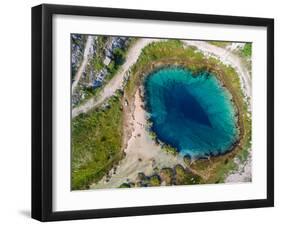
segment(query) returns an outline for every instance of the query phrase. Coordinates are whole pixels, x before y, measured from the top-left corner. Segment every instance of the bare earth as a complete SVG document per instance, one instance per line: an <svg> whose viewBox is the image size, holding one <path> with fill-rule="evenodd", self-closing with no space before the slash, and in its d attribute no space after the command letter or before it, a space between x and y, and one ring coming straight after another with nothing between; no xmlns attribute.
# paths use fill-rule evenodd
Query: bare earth
<svg viewBox="0 0 281 226"><path fill-rule="evenodd" d="M77 107L72 110L72 118L74 118L78 115L82 113L86 113L93 108L99 105L108 98L114 94L116 90L122 88L123 82L126 75L129 71L130 67L136 62L140 54L142 49L149 44L153 42L164 41L161 39L139 39L131 49L130 49L125 62L121 67L117 74L113 78L104 88L101 92L99 96L96 98L93 97L83 104ZM219 59L222 62L227 65L231 65L237 72L243 85L243 91L247 97L251 97L251 79L248 71L241 61L239 57L234 54L232 54L230 50L222 48L215 46L203 41L197 41L183 40L184 44L196 47L207 56L212 56Z"/></svg>
<svg viewBox="0 0 281 226"><path fill-rule="evenodd" d="M109 81L101 92L99 96L96 98L93 97L83 104L77 107L72 110L72 118L74 118L79 114L88 112L91 109L97 106L103 102L108 98L114 94L118 89L122 88L123 82L126 75L126 72L128 72L131 66L134 65L138 58L141 53L141 50L146 46L151 43L155 41L159 41L156 39L139 39L135 44L129 51L127 55L125 63L124 63L118 71L118 73Z"/></svg>
<svg viewBox="0 0 281 226"><path fill-rule="evenodd" d="M96 184L92 184L90 188L106 188L119 187L123 182L135 181L138 172L143 172L148 175L152 174L155 167L161 168L164 167L172 167L177 164L184 164L183 158L179 156L176 157L161 150L149 136L148 132L146 130L146 113L141 107L142 102L138 91L135 97L135 107L131 123L133 124L134 129L125 150L126 156L119 164L115 170L113 169L109 172L109 176L104 178ZM72 110L72 119L81 113L85 113L99 105L114 94L118 89L122 88L124 79L129 73L130 68L137 60L143 48L152 42L163 41L158 39L139 39L129 51L125 62L114 77L104 88L98 97L89 99L88 101ZM215 57L227 65L231 65L237 72L240 78L245 96L250 97L251 95L251 79L248 71L241 61L239 57L234 54L229 50L215 46L203 41L193 41L185 40L183 44L197 47L199 51L203 52L207 56ZM244 181L250 176L251 156L243 166L244 168L232 173L226 178L226 182Z"/></svg>
<svg viewBox="0 0 281 226"><path fill-rule="evenodd" d="M225 183L232 183L251 182L252 180L252 166L251 162L252 162L251 150L247 160L242 164L240 163L239 165L239 161L237 158L236 160L238 164L236 164L240 167L235 171L231 172L230 173L225 180Z"/></svg>
<svg viewBox="0 0 281 226"><path fill-rule="evenodd" d="M146 129L147 128L146 121L147 123L145 110L141 107L142 103L139 93L137 90L135 97L135 108L131 122L133 125L134 130L130 139L129 139L127 148L125 149L126 157L121 161L116 170L116 174L113 174L114 169L109 172L110 178L108 182L106 182L107 177L106 176L100 181L96 184L92 184L90 188L112 188L120 186L123 182L135 181L139 172L143 172L147 175L153 174L153 169L156 167L160 168L167 167L172 167L178 164L184 165L183 157L179 156L180 155L174 156L169 154L162 150L159 145L156 145L149 135Z"/></svg>
<svg viewBox="0 0 281 226"><path fill-rule="evenodd" d="M235 69L239 76L245 96L251 98L252 89L251 82L251 78L249 73L247 69L241 61L241 60L237 55L233 54L230 50L212 45L204 41L198 41L184 40L183 42L188 45L193 46L194 46L200 50L206 57L211 56L216 58L220 60L223 64L232 66ZM251 110L251 101L249 104Z"/></svg>

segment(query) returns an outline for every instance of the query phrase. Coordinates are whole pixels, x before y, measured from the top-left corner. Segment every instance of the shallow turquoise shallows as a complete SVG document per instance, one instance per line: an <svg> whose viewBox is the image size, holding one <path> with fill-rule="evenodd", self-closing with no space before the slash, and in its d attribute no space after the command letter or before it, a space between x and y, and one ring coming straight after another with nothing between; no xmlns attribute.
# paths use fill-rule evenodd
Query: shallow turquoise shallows
<svg viewBox="0 0 281 226"><path fill-rule="evenodd" d="M193 159L223 154L228 151L238 138L238 131L236 124L235 110L232 102L230 93L224 88L221 85L215 76L208 73L201 73L195 76L188 70L176 67L170 68L161 69L152 73L146 77L145 84L145 90L146 106L152 122L152 129L156 134L159 140L176 148L181 155L188 156Z"/></svg>

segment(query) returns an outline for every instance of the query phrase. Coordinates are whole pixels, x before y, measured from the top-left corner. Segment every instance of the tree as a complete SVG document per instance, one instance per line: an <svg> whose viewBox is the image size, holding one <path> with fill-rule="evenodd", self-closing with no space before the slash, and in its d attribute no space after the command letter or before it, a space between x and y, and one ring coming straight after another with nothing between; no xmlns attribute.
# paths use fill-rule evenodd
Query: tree
<svg viewBox="0 0 281 226"><path fill-rule="evenodd" d="M161 182L161 181L158 175L154 175L150 177L149 184L151 186L160 186Z"/></svg>
<svg viewBox="0 0 281 226"><path fill-rule="evenodd" d="M122 65L124 63L125 59L125 53L121 48L117 48L115 49L114 49L113 53L115 61L116 64L118 65Z"/></svg>

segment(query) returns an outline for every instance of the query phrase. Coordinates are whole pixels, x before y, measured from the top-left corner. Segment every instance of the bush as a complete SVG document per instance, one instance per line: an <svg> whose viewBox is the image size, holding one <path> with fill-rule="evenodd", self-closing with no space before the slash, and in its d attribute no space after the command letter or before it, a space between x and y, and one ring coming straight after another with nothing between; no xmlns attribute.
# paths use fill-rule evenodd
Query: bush
<svg viewBox="0 0 281 226"><path fill-rule="evenodd" d="M128 183L124 183L120 185L119 188L130 188L131 187Z"/></svg>
<svg viewBox="0 0 281 226"><path fill-rule="evenodd" d="M149 182L149 186L160 186L161 185L161 181L158 175L154 175L150 177Z"/></svg>
<svg viewBox="0 0 281 226"><path fill-rule="evenodd" d="M109 108L103 109L97 109L87 114L82 114L72 120L72 166L71 185L73 190L86 189L91 183L99 181L122 157L122 124L123 120L122 115L122 110L120 109L121 103L119 97L112 97L109 101Z"/></svg>
<svg viewBox="0 0 281 226"><path fill-rule="evenodd" d="M113 53L115 61L116 64L118 65L122 65L124 63L125 59L125 53L121 48L117 48L115 49L114 49Z"/></svg>
<svg viewBox="0 0 281 226"><path fill-rule="evenodd" d="M246 57L251 57L252 53L252 44L251 43L247 43L243 46L245 47L242 49L242 54Z"/></svg>
<svg viewBox="0 0 281 226"><path fill-rule="evenodd" d="M178 164L178 166L177 164L174 168L175 172L175 182L177 185L184 184L185 179L186 177L185 173L185 169L182 167L184 166L182 166Z"/></svg>
<svg viewBox="0 0 281 226"><path fill-rule="evenodd" d="M160 175L161 181L163 181L167 184L165 185L172 185L173 181L173 170L170 168L163 168L162 170L161 168Z"/></svg>

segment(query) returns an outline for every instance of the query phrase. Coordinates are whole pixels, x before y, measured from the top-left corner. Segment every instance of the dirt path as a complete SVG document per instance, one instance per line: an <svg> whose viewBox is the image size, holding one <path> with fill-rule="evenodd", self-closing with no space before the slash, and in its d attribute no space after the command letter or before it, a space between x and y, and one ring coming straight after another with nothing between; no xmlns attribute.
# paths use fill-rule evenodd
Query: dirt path
<svg viewBox="0 0 281 226"><path fill-rule="evenodd" d="M104 188L117 187L124 182L135 181L137 176L138 172L143 172L149 176L153 172L153 167L172 167L179 163L184 165L183 159L178 156L174 157L162 151L160 147L153 142L145 128L146 126L145 111L140 107L141 103L138 91L135 97L135 109L133 114L134 116L131 122L133 126L134 130L131 137L128 142L128 146L125 150L126 156L119 164L116 169L112 169L109 173L109 178L106 176L96 184L92 184L90 188ZM114 77L103 89L98 97L92 98L80 106L73 109L72 114L73 118L81 113L85 113L91 109L99 105L115 93L118 89L122 88L124 79L131 66L136 62L144 47L153 42L162 41L158 39L139 39L129 51L125 62ZM248 72L238 57L229 50L214 46L202 41L186 41L183 43L188 46L195 46L207 56L214 56L225 64L230 65L237 71L243 85L244 92L246 96L251 96L251 80Z"/></svg>
<svg viewBox="0 0 281 226"><path fill-rule="evenodd" d="M134 129L131 138L129 139L127 148L125 150L126 155L124 159L119 163L116 169L115 173L113 168L109 173L110 178L105 177L97 183L90 186L91 189L96 188L114 188L118 187L123 183L131 181L131 182L135 182L137 178L139 172L144 172L147 176L153 174L155 166L159 169L166 167L173 167L177 164L184 165L184 161L182 157L178 155L174 156L165 152L161 149L160 145L156 145L149 135L148 131L146 129L147 125L146 114L145 110L141 106L143 103L141 99L138 90L135 95L135 99L134 103L135 107L133 115L130 119Z"/></svg>
<svg viewBox="0 0 281 226"><path fill-rule="evenodd" d="M241 83L243 87L244 94L251 99L252 86L251 85L251 79L250 75L248 71L241 61L239 57L231 52L230 50L214 46L206 42L202 41L183 41L188 45L195 46L200 50L206 55L210 55L215 57L225 64L230 65L236 70L239 76ZM250 154L248 158L244 164L239 163L239 160L237 160L238 169L235 171L230 173L225 180L225 183L247 182L251 181L251 169L252 159ZM251 100L250 103L250 110L251 108Z"/></svg>
<svg viewBox="0 0 281 226"><path fill-rule="evenodd" d="M84 48L83 60L80 67L79 68L74 78L74 80L72 84L72 95L74 91L79 82L80 79L82 75L85 70L87 64L91 46L92 46L93 40L93 36L89 35L87 38L85 49Z"/></svg>
<svg viewBox="0 0 281 226"><path fill-rule="evenodd" d="M124 77L125 79L126 73L130 68L137 60L140 54L142 49L149 44L155 41L159 41L159 39L139 39L135 44L129 51L127 55L125 63L124 63L118 71L118 72L105 86L101 92L98 97L93 97L83 104L77 107L72 110L72 118L73 118L82 113L86 113L86 112L102 103L105 100L114 94L116 90L122 88Z"/></svg>
<svg viewBox="0 0 281 226"><path fill-rule="evenodd" d="M242 86L244 93L247 97L251 97L252 88L251 83L251 79L250 75L248 71L241 61L241 60L237 55L233 54L230 50L218 47L210 44L204 41L196 41L184 40L186 41L182 41L187 45L194 46L200 50L204 55L208 56L212 56L220 60L224 64L232 66L237 72L239 76ZM250 102L250 106L251 108L251 104Z"/></svg>
<svg viewBox="0 0 281 226"><path fill-rule="evenodd" d="M72 110L72 118L73 118L82 113L86 113L86 112L102 103L105 100L114 94L116 90L122 88L124 78L126 75L126 73L130 68L137 60L140 54L142 49L147 45L153 42L162 41L164 40L160 39L139 39L131 49L130 49L125 62L121 67L116 75L109 82L103 89L98 97L93 97L83 104L77 107ZM217 58L225 64L230 65L235 68L238 73L240 79L242 83L244 93L247 97L251 97L251 79L247 69L245 67L241 61L239 57L234 54L229 50L212 45L204 41L197 41L183 40L184 44L197 47L201 51L207 56L212 56ZM81 75L83 70L80 71ZM80 68L82 68L82 64ZM250 105L251 108L251 102Z"/></svg>

